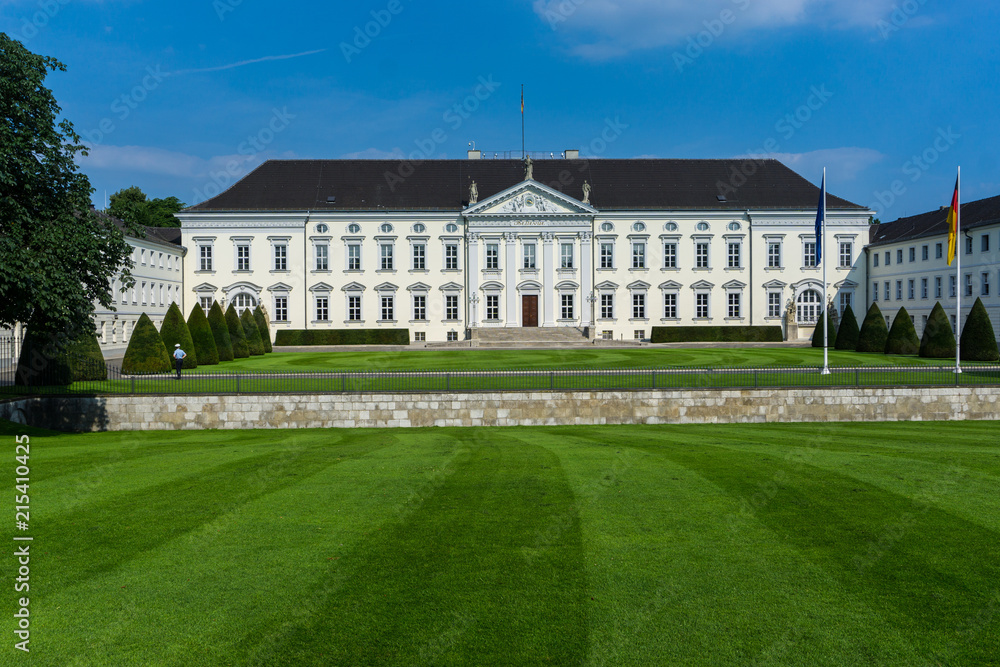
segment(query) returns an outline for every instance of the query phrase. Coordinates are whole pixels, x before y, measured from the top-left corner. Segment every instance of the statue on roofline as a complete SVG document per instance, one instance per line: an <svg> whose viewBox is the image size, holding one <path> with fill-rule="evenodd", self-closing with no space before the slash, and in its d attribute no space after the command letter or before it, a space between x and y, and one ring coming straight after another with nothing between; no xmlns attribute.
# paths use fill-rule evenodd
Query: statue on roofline
<svg viewBox="0 0 1000 667"><path fill-rule="evenodd" d="M526 171L525 176L525 180L533 180L533 163L532 159L529 155L524 158L524 162Z"/></svg>

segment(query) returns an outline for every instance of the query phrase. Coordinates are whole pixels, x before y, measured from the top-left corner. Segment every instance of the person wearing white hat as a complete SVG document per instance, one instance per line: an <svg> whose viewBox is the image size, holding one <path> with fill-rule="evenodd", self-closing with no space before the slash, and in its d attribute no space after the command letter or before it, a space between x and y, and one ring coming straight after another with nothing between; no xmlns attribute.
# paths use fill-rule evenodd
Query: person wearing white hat
<svg viewBox="0 0 1000 667"><path fill-rule="evenodd" d="M180 380L181 378L181 372L183 363L183 359L187 356L185 352L181 349L181 346L178 342L175 346L175 349L173 353L173 357L175 361L176 370L177 374L177 379Z"/></svg>

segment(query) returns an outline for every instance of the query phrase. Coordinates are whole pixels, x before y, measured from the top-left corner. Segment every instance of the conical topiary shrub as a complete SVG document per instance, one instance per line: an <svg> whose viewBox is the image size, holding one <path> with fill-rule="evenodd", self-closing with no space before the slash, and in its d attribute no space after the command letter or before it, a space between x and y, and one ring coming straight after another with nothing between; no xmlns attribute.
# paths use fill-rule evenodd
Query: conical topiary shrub
<svg viewBox="0 0 1000 667"><path fill-rule="evenodd" d="M234 359L233 348L225 315L217 301L215 301L209 311L208 318L208 322L217 348L219 361L230 361Z"/></svg>
<svg viewBox="0 0 1000 667"><path fill-rule="evenodd" d="M95 335L87 334L67 347L66 353L69 366L71 370L73 382L107 380L107 367L98 341Z"/></svg>
<svg viewBox="0 0 1000 667"><path fill-rule="evenodd" d="M245 309L240 316L240 320L246 336L247 345L251 356L260 356L264 355L264 347L256 321L249 309Z"/></svg>
<svg viewBox="0 0 1000 667"><path fill-rule="evenodd" d="M839 350L857 350L859 335L859 328L851 305L847 305L840 322L834 347Z"/></svg>
<svg viewBox="0 0 1000 667"><path fill-rule="evenodd" d="M884 318L877 304L873 303L867 313L859 332L856 350L859 352L883 354L888 336L888 328Z"/></svg>
<svg viewBox="0 0 1000 667"><path fill-rule="evenodd" d="M58 336L42 330L41 326L28 325L23 339L15 376L15 386L63 386L71 383L73 374L64 348L60 345Z"/></svg>
<svg viewBox="0 0 1000 667"><path fill-rule="evenodd" d="M273 350L267 319L259 305L253 312L253 316L257 324L264 347L265 353L271 353Z"/></svg>
<svg viewBox="0 0 1000 667"><path fill-rule="evenodd" d="M901 307L897 313L888 334L885 350L885 355L917 355L920 349L920 341L917 336L911 319L905 308Z"/></svg>
<svg viewBox="0 0 1000 667"><path fill-rule="evenodd" d="M962 360L971 361L997 361L1000 357L994 330L988 314L980 298L977 298L969 314L962 331L960 341L960 356Z"/></svg>
<svg viewBox="0 0 1000 667"><path fill-rule="evenodd" d="M812 339L812 347L824 348L824 343L823 324L825 315L822 311L817 320L816 325ZM828 339L826 343L828 347L833 347L836 340L837 333L836 326L832 318L826 318L827 324Z"/></svg>
<svg viewBox="0 0 1000 667"><path fill-rule="evenodd" d="M225 314L226 322L232 344L233 355L234 359L248 358L250 355L245 332L239 316L231 303Z"/></svg>
<svg viewBox="0 0 1000 667"><path fill-rule="evenodd" d="M174 301L169 307L161 325L160 337L168 353L172 356L176 344L180 344L181 348L186 354L181 368L188 369L195 369L198 365L197 352L192 337L178 305Z"/></svg>
<svg viewBox="0 0 1000 667"><path fill-rule="evenodd" d="M929 358L953 358L956 354L956 342L949 319L942 306L937 301L929 316L922 337L919 350L919 356Z"/></svg>
<svg viewBox="0 0 1000 667"><path fill-rule="evenodd" d="M194 351L199 365L217 365L219 361L218 349L210 326L203 309L199 304L195 304L190 313L187 323L190 334L194 344Z"/></svg>
<svg viewBox="0 0 1000 667"><path fill-rule="evenodd" d="M137 322L132 333L122 364L122 373L129 375L160 373L169 373L173 368L170 356L160 336L152 322L144 312Z"/></svg>

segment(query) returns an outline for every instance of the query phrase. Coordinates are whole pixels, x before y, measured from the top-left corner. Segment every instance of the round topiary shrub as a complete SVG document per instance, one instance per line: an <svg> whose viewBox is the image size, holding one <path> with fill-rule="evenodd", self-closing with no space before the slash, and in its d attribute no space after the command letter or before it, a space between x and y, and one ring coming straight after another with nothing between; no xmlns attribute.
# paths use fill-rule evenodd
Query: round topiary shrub
<svg viewBox="0 0 1000 667"><path fill-rule="evenodd" d="M249 358L250 354L245 332L239 316L231 303L225 314L226 322L232 344L233 355L234 359Z"/></svg>
<svg viewBox="0 0 1000 667"><path fill-rule="evenodd" d="M195 369L198 365L197 352L192 337L178 305L174 301L169 307L161 325L160 334L161 339L171 357L177 343L181 348L186 354L181 367L185 369Z"/></svg>
<svg viewBox="0 0 1000 667"><path fill-rule="evenodd" d="M837 334L836 326L832 318L826 318L824 312L820 312L812 339L812 347L823 348L826 341L826 347L833 347L836 340ZM827 338L824 342L823 325L824 319L826 320L827 328Z"/></svg>
<svg viewBox="0 0 1000 667"><path fill-rule="evenodd" d="M993 327L988 314L980 298L977 298L967 318L960 337L960 356L963 361L996 361L1000 359L1000 355Z"/></svg>
<svg viewBox="0 0 1000 667"><path fill-rule="evenodd" d="M137 322L131 336L122 364L122 373L128 375L150 374L157 373L169 373L173 368L170 356L160 336L152 322L144 312Z"/></svg>
<svg viewBox="0 0 1000 667"><path fill-rule="evenodd" d="M219 361L219 355L214 336L203 309L199 304L195 304L190 312L187 324L194 346L194 351L197 356L198 365L217 365Z"/></svg>
<svg viewBox="0 0 1000 667"><path fill-rule="evenodd" d="M867 313L859 332L856 350L859 352L883 354L888 336L888 328L884 318L877 304L873 303Z"/></svg>
<svg viewBox="0 0 1000 667"><path fill-rule="evenodd" d="M264 347L256 321L249 309L245 309L240 316L240 320L246 336L247 345L251 356L260 356L264 355Z"/></svg>
<svg viewBox="0 0 1000 667"><path fill-rule="evenodd" d="M905 308L901 307L897 313L888 334L885 350L885 355L917 355L920 349L920 341L916 334L911 318Z"/></svg>
<svg viewBox="0 0 1000 667"><path fill-rule="evenodd" d="M26 330L19 355L15 377L15 386L62 386L71 384L73 375L64 347L57 334L46 331L40 326L29 326Z"/></svg>
<svg viewBox="0 0 1000 667"><path fill-rule="evenodd" d="M834 347L839 350L856 350L858 345L859 333L859 329L856 318L851 305L847 305L841 320Z"/></svg>
<svg viewBox="0 0 1000 667"><path fill-rule="evenodd" d="M266 316L260 306L259 306L254 309L253 315L260 333L264 347L265 353L271 353L273 350L270 332Z"/></svg>
<svg viewBox="0 0 1000 667"><path fill-rule="evenodd" d="M233 347L225 315L218 302L214 302L209 311L208 320L218 353L219 361L230 361L234 359Z"/></svg>
<svg viewBox="0 0 1000 667"><path fill-rule="evenodd" d="M73 381L101 381L107 379L107 366L97 338L92 334L86 334L66 348L66 355L71 371Z"/></svg>
<svg viewBox="0 0 1000 667"><path fill-rule="evenodd" d="M929 316L922 337L919 350L919 356L929 358L953 358L956 354L956 342L949 319L942 306L937 301Z"/></svg>

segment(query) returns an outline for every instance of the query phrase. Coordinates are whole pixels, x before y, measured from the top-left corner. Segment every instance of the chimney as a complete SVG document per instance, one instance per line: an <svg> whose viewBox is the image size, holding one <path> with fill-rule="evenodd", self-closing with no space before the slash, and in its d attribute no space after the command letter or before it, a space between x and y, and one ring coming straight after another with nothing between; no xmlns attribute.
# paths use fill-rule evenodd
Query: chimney
<svg viewBox="0 0 1000 667"><path fill-rule="evenodd" d="M482 152L479 150L468 150L468 159L473 160L477 160L481 159Z"/></svg>
<svg viewBox="0 0 1000 667"><path fill-rule="evenodd" d="M579 159L579 149L567 149L564 154L566 159L570 160L574 160Z"/></svg>

